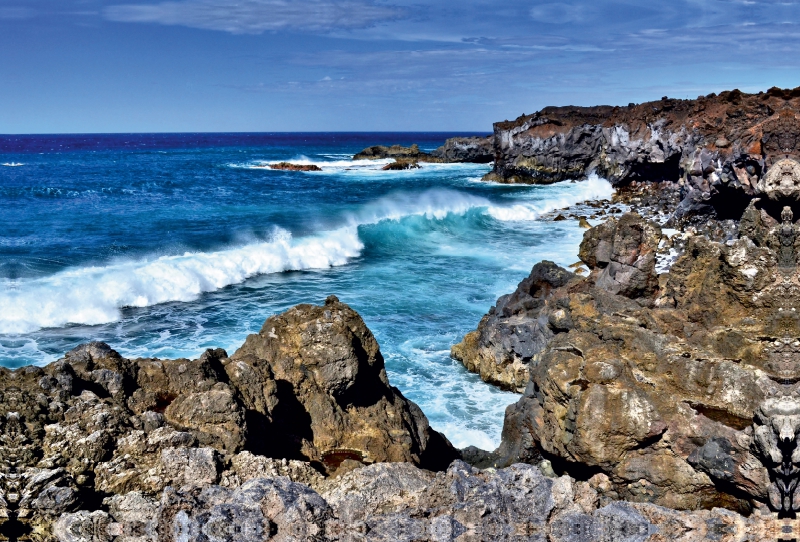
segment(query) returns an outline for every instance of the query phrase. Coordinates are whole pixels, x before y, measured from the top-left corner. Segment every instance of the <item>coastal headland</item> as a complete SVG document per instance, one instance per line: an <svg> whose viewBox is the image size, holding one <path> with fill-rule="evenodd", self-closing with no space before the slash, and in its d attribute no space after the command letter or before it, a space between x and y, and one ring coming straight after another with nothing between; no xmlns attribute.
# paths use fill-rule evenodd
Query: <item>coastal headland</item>
<svg viewBox="0 0 800 542"><path fill-rule="evenodd" d="M388 380L377 341L357 313L332 295L321 305L300 305L272 317L233 354L213 348L194 360L126 359L102 342L82 345L48 366L0 370L0 539L42 541L315 540L379 541L756 541L800 538L800 298L800 90L773 89L756 95L732 91L693 100L668 100L624 107L552 108L495 125L493 137L450 140L431 154L414 148L372 147L363 159L393 158L399 161L486 161L490 149L494 166L486 181L546 183L598 174L617 186L617 202L628 210L586 230L574 268L566 269L548 261L538 262L514 292L502 297L451 352L488 383L522 393L506 411L502 442L497 450L455 449Z"/></svg>

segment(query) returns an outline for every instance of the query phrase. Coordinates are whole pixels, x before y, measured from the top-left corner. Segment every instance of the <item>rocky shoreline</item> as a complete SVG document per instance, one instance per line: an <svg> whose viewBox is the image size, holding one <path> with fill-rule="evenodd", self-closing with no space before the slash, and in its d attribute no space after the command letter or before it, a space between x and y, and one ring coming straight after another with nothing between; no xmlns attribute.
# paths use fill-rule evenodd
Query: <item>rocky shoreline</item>
<svg viewBox="0 0 800 542"><path fill-rule="evenodd" d="M233 354L213 348L194 360L125 359L103 342L82 345L46 367L0 368L0 540L92 542L211 541L442 541L661 542L794 540L800 538L800 265L800 143L796 113L800 92L773 89L755 96L731 92L694 100L667 100L623 108L552 108L497 125L491 138L456 138L430 154L413 147L370 147L359 158L394 158L399 167L422 161L495 161L487 180L543 183L599 172L618 186L614 201L589 204L590 214L569 217L602 222L586 230L576 263L569 270L547 261L537 263L515 291L501 298L451 354L487 382L522 394L506 411L501 445L496 450L456 449L388 379L379 346L359 315L332 295L321 306L299 305L271 318Z"/></svg>

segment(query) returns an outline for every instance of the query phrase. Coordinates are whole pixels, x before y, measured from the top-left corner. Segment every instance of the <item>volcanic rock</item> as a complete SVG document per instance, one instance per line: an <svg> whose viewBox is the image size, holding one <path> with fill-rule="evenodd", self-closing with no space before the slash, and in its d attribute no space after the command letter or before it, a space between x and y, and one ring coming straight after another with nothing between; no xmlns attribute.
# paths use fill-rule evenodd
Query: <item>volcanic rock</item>
<svg viewBox="0 0 800 542"><path fill-rule="evenodd" d="M309 172L312 171L316 172L322 170L319 166L312 164L309 165L295 164L287 162L279 162L281 163L270 164L269 168L274 170L297 171Z"/></svg>
<svg viewBox="0 0 800 542"><path fill-rule="evenodd" d="M409 160L396 160L395 162L385 165L381 169L385 171L399 171L413 169L418 169L421 167L418 162Z"/></svg>
<svg viewBox="0 0 800 542"><path fill-rule="evenodd" d="M488 136L486 137L459 137L447 139L444 145L438 148L431 153L434 157L438 158L445 162L452 163L491 163L494 159L494 136Z"/></svg>
<svg viewBox="0 0 800 542"><path fill-rule="evenodd" d="M780 179L766 183L742 217L739 237L719 244L702 235L689 236L685 250L665 275L655 276L654 254L662 233L658 227L631 213L587 231L579 255L592 272L584 279L548 263L539 264L511 297L505 296L452 353L488 381L508 380L509 367L529 369L530 378L519 401L507 409L501 446L495 453L498 466L549 459L557 472L604 477L605 493L615 499L650 502L673 508L693 510L718 506L743 512L768 508L789 515L800 508L800 492L796 493L800 447L800 322L799 256L800 227L793 220L800 180L792 164L778 164ZM563 279L542 284L542 268ZM514 305L507 300L529 298L536 300ZM522 378L514 382L514 390L523 388Z"/></svg>
<svg viewBox="0 0 800 542"><path fill-rule="evenodd" d="M726 510L681 512L646 503L607 502L598 476L584 483L565 476L549 479L537 467L521 464L502 469L479 471L457 460L447 471L434 474L403 463L371 465L327 481L319 492L283 477L254 479L234 489L211 486L194 490L166 489L158 501L134 492L110 498L108 510L69 512L58 518L53 529L55 539L66 542L215 540L305 542L349 541L466 542L493 541L517 542L523 540L566 542L659 542L670 539L680 542L766 540L796 533L798 522L757 515L748 518Z"/></svg>
<svg viewBox="0 0 800 542"><path fill-rule="evenodd" d="M391 158L399 161L416 162L438 162L442 160L420 150L417 144L414 144L409 147L404 147L400 145L387 146L379 145L369 147L354 155L353 160L370 160Z"/></svg>
<svg viewBox="0 0 800 542"><path fill-rule="evenodd" d="M767 171L778 161L785 158L800 159L800 89L788 90L773 88L766 92L747 94L735 90L692 100L667 99L623 107L608 106L588 107L548 107L536 113L494 124L494 145L495 165L487 180L510 183L549 183L570 179L583 179L593 172L621 187L633 181L667 181L681 184L681 206L676 210L678 217L712 213L722 218L738 218Z"/></svg>
<svg viewBox="0 0 800 542"><path fill-rule="evenodd" d="M83 540L85 530L113 531L108 512L119 522L139 506L148 518L137 520L147 533L189 510L194 514L215 513L215 506L232 495L248 510L261 506L281 513L269 520L289 531L294 520L316 525L326 517L327 504L310 489L290 484L289 479L316 486L345 461L357 466L384 461L399 461L434 470L446 468L459 454L442 435L431 429L420 409L389 384L378 344L357 313L331 295L323 306L301 305L267 320L260 333L249 336L243 345L230 359L224 350L208 350L196 360L126 359L103 343L88 343L67 353L62 359L43 368L0 369L0 536L27 530L45 534L60 516L61 540ZM192 523L181 523L188 531L169 532L197 534ZM231 490L213 489L219 483ZM77 511L66 520L63 513Z"/></svg>

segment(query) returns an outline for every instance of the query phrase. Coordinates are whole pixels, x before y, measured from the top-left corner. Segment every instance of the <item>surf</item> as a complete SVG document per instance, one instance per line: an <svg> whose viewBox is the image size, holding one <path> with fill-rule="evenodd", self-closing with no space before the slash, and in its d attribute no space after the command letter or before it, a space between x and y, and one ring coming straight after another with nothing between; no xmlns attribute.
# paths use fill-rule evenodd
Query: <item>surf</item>
<svg viewBox="0 0 800 542"><path fill-rule="evenodd" d="M243 282L257 275L328 268L346 265L361 254L364 245L358 227L417 217L437 221L475 211L500 222L533 221L554 210L590 199L606 197L614 192L608 182L596 177L583 183L554 185L548 190L557 196L505 206L493 204L485 198L450 189L431 189L418 194L399 192L378 199L343 217L343 225L305 237L296 238L287 230L278 227L269 240L211 252L187 252L181 255L165 255L147 259L65 270L48 277L19 281L6 280L0 292L0 334L23 334L46 328L56 328L71 324L94 325L118 321L124 307L146 307L168 302L192 302L203 294Z"/></svg>

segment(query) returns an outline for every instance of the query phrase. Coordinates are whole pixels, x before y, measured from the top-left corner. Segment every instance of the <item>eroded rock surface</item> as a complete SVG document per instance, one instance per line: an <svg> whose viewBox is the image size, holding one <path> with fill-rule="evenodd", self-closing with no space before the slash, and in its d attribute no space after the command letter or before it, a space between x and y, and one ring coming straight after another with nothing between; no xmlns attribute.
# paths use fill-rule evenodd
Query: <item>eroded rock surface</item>
<svg viewBox="0 0 800 542"><path fill-rule="evenodd" d="M757 515L748 518L726 510L681 512L646 503L611 502L597 491L606 483L600 476L583 483L566 476L546 478L537 467L521 464L498 470L480 471L456 460L446 472L432 473L405 463L372 464L326 482L319 492L283 477L254 479L234 489L213 486L192 490L166 489L158 501L134 492L113 498L108 511L66 513L58 519L53 530L58 540L74 542L95 541L153 542L186 540L275 541L420 542L517 542L524 541L579 542L659 542L667 540L682 542L753 542L797 535L799 522Z"/></svg>
<svg viewBox="0 0 800 542"><path fill-rule="evenodd" d="M800 510L800 324L799 224L795 224L793 207L800 192L800 170L794 161L783 159L760 186L740 221L739 237L720 244L702 235L689 236L683 254L666 274L657 275L653 257L661 237L660 228L631 213L587 231L580 249L580 259L592 270L587 278L575 275L548 262L538 264L513 295L502 297L473 333L453 349L453 354L489 382L502 380L515 369L514 389L524 389L522 399L507 409L502 444L493 456L495 465L548 460L556 470L580 477L603 476L609 481L600 494L613 498L690 510L723 507L744 513L767 509L789 516ZM542 281L544 270L557 280Z"/></svg>
<svg viewBox="0 0 800 542"><path fill-rule="evenodd" d="M268 319L259 334L251 335L231 358L222 350L207 350L198 360L125 359L104 343L91 343L72 350L60 360L43 368L0 369L0 537L51 541L53 522L62 517L62 540L96 527L105 533L109 513L122 518L158 509L160 516L137 520L135 532L112 531L125 540L137 540L138 532L152 532L168 515L183 526L174 539L198 539L199 527L184 518L186 512L215 514L214 503L240 501L243 509L286 507L285 522L323 520L326 516L324 501L310 489L299 489L288 480L317 487L325 476L376 462L399 461L434 470L444 469L458 454L444 437L431 429L418 407L389 385L377 342L357 313L331 296L323 306L301 305ZM321 515L302 515L319 503ZM258 482L266 477L280 482ZM68 521L63 514L77 512Z"/></svg>
<svg viewBox="0 0 800 542"><path fill-rule="evenodd" d="M664 99L625 107L548 107L534 114L521 116L517 120L494 123L495 168L485 179L509 183L549 183L569 179L581 179L594 172L621 187L633 181L667 181L668 185L679 184L683 202L676 211L679 216L714 213L723 218L738 218L767 171L778 161L785 158L800 159L800 89L788 90L775 88L756 94L746 94L736 90L699 97L695 100Z"/></svg>

